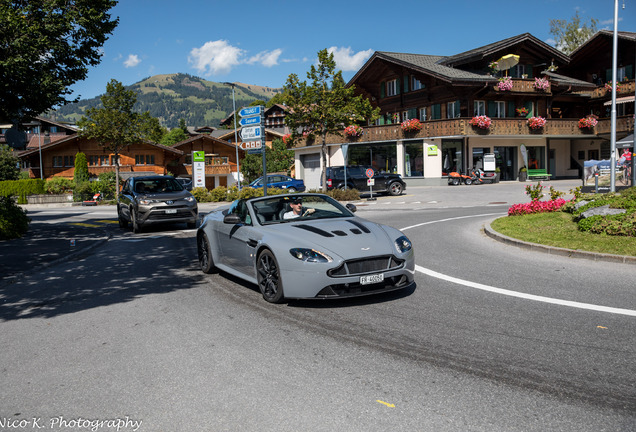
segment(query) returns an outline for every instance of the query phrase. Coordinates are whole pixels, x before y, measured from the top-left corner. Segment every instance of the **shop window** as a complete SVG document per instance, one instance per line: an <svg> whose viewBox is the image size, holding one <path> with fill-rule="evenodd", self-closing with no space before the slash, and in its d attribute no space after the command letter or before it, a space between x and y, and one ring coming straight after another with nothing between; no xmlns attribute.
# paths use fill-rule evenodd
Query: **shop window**
<svg viewBox="0 0 636 432"><path fill-rule="evenodd" d="M418 177L424 175L423 168L423 143L411 143L404 146L405 152L405 170L404 168L405 177Z"/></svg>
<svg viewBox="0 0 636 432"><path fill-rule="evenodd" d="M397 173L397 148L395 143L383 145L374 145L370 146L366 145L351 145L349 148L349 165L366 167L370 167L379 172L388 172Z"/></svg>
<svg viewBox="0 0 636 432"><path fill-rule="evenodd" d="M461 171L463 166L462 140L442 140L442 174L447 176L449 172Z"/></svg>
<svg viewBox="0 0 636 432"><path fill-rule="evenodd" d="M528 146L527 149L528 169L545 169L545 147L533 146Z"/></svg>

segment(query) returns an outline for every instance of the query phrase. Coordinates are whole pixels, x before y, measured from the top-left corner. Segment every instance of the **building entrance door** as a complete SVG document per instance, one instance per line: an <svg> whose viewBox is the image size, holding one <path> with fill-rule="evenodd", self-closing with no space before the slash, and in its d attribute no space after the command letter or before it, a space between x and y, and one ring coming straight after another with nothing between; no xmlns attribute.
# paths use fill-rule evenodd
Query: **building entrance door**
<svg viewBox="0 0 636 432"><path fill-rule="evenodd" d="M517 156L518 151L517 147L495 147L494 151L496 162L496 167L500 169L500 180L516 180L518 171Z"/></svg>

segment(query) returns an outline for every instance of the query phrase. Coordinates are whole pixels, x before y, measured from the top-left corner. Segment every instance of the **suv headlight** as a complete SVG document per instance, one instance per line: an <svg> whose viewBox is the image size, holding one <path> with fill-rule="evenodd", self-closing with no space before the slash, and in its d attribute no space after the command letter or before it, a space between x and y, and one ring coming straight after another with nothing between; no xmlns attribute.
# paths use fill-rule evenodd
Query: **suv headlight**
<svg viewBox="0 0 636 432"><path fill-rule="evenodd" d="M291 255L295 258L302 261L307 262L318 262L323 263L332 262L333 260L331 257L323 253L313 249L299 248L295 248L290 250Z"/></svg>
<svg viewBox="0 0 636 432"><path fill-rule="evenodd" d="M185 197L184 199L189 202L196 202L196 199L192 196L187 196L189 197Z"/></svg>
<svg viewBox="0 0 636 432"><path fill-rule="evenodd" d="M395 245L398 252L403 253L410 251L412 249L412 245L409 239L405 236L402 236L395 240Z"/></svg>

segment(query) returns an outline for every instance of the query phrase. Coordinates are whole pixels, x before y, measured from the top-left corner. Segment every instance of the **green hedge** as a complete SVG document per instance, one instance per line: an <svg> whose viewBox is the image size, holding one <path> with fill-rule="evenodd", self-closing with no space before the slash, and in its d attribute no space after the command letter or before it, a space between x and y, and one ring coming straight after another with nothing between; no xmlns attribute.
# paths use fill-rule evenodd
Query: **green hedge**
<svg viewBox="0 0 636 432"><path fill-rule="evenodd" d="M18 204L25 204L27 201L26 197L29 195L37 195L45 193L45 181L41 179L30 179L26 180L12 180L0 181L0 195L5 197L18 196Z"/></svg>

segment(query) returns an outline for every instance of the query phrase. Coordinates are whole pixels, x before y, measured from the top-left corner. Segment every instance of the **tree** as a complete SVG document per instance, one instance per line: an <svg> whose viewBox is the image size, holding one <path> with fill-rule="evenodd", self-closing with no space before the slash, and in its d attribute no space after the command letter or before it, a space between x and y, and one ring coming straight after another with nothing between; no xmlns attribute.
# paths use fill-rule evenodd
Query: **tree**
<svg viewBox="0 0 636 432"><path fill-rule="evenodd" d="M327 153L326 138L328 134L340 134L344 127L350 124L373 120L379 116L379 108L373 109L369 100L360 96L355 96L355 86L346 87L341 71L336 71L336 66L333 54L324 49L318 52L318 66L312 65L307 75L310 85L306 81L300 82L296 74L289 75L284 90L285 95L284 99L289 107L285 120L292 132L292 138L296 138L301 135L321 137L322 179L322 190L326 193L326 157Z"/></svg>
<svg viewBox="0 0 636 432"><path fill-rule="evenodd" d="M181 128L174 128L164 136L160 142L160 144L168 146L172 146L179 142L184 141L188 137Z"/></svg>
<svg viewBox="0 0 636 432"><path fill-rule="evenodd" d="M107 92L100 98L103 106L90 108L86 111L86 115L78 122L79 130L79 135L88 139L94 139L106 150L113 153L115 157L116 195L118 195L119 187L119 153L125 147L138 142L144 138L143 115L133 112L133 107L136 101L136 93L131 90L126 90L120 82L113 79L107 84Z"/></svg>
<svg viewBox="0 0 636 432"><path fill-rule="evenodd" d="M36 116L56 105L73 102L65 98L72 93L69 86L86 78L89 66L96 66L101 60L101 48L118 23L118 19L111 20L108 11L117 4L117 0L93 0L89 2L82 0L0 0L0 100L0 119L17 124L27 118Z"/></svg>
<svg viewBox="0 0 636 432"><path fill-rule="evenodd" d="M188 135L188 131L185 119L180 117L178 126L182 131L183 129L184 134Z"/></svg>
<svg viewBox="0 0 636 432"><path fill-rule="evenodd" d="M160 143L164 137L167 133L167 129L161 126L160 122L156 117L152 117L148 111L146 111L141 114L140 118L140 122L141 132L143 138L154 143Z"/></svg>
<svg viewBox="0 0 636 432"><path fill-rule="evenodd" d="M88 181L89 179L88 163L85 154L81 152L78 152L75 157L74 168L74 180L76 185L79 185Z"/></svg>
<svg viewBox="0 0 636 432"><path fill-rule="evenodd" d="M589 23L582 24L577 10L570 23L565 20L550 20L550 32L555 38L556 48L568 55L570 54L590 38L597 32L597 26L598 20L592 18Z"/></svg>
<svg viewBox="0 0 636 432"><path fill-rule="evenodd" d="M13 154L9 146L4 144L0 146L0 181L7 180L17 180L20 178L19 159L15 156Z"/></svg>

